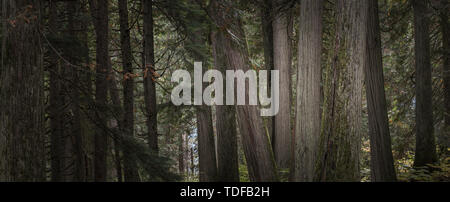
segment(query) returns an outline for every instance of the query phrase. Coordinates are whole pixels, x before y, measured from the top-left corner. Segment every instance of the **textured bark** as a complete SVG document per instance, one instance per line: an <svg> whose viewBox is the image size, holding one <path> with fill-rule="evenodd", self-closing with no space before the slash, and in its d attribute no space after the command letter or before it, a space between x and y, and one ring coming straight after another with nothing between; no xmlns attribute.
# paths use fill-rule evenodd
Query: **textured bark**
<svg viewBox="0 0 450 202"><path fill-rule="evenodd" d="M0 77L0 181L45 181L45 175L44 116L43 107L44 88L43 77L43 58L41 50L41 39L39 28L41 20L40 7L40 1L34 0L2 0L2 45Z"/></svg>
<svg viewBox="0 0 450 202"><path fill-rule="evenodd" d="M186 151L185 146L185 134L183 134L179 136L178 145L178 171L180 175L184 175L185 173L185 155Z"/></svg>
<svg viewBox="0 0 450 202"><path fill-rule="evenodd" d="M257 106L244 105L246 106L236 106L239 129L241 135L250 178L253 181L274 181L278 180L276 168L268 136L265 132L259 110ZM213 21L219 26L219 30L223 30L225 37L225 45L224 47L228 65L236 70L242 70L245 72L250 69L249 61L245 36L240 19L237 16L230 1L222 0L220 1L211 1L211 8L214 12ZM248 97L248 85L247 83L245 96Z"/></svg>
<svg viewBox="0 0 450 202"><path fill-rule="evenodd" d="M429 24L428 13L429 15L428 5L426 1L420 0L412 0L412 4L414 9L414 33L415 43L416 93L416 146L414 166L419 167L434 163L437 161L435 142L433 119L432 100L432 85L431 70L430 47Z"/></svg>
<svg viewBox="0 0 450 202"><path fill-rule="evenodd" d="M81 126L82 134L82 146L84 169L85 181L93 181L94 178L93 173L93 158L90 157L93 156L94 149L92 145L94 141L95 132L94 128L94 124L89 117L94 117L93 111L89 111L85 112L83 109L81 116L82 122ZM90 14L88 10L88 5L84 4L80 4L80 13L83 18L80 21L80 34L81 44L83 52L81 55L81 63L87 66L91 65L91 59L89 53L89 37L88 28L92 22L88 17ZM90 106L93 99L93 71L80 71L80 85L82 93L80 99L80 103L83 108Z"/></svg>
<svg viewBox="0 0 450 202"><path fill-rule="evenodd" d="M131 166L135 166L135 163L131 153L128 151L131 149L128 145L122 144L124 141L125 135L129 135L128 134L124 127L125 120L124 119L124 110L123 110L118 90L116 77L112 69L108 69L108 91L110 98L112 102L112 110L113 116L109 117L109 125L108 123L109 130L113 131L111 134L113 141L113 150L115 166L116 176L119 182L123 182L122 178L124 177L126 181L139 181L139 177L137 172L130 173L129 166L126 170L124 165L123 167L122 164L121 152L123 149L124 157L124 164ZM122 168L127 173L122 174ZM125 95L123 99L126 99Z"/></svg>
<svg viewBox="0 0 450 202"><path fill-rule="evenodd" d="M275 6L273 25L273 35L274 69L279 71L280 80L279 87L279 113L274 117L275 125L272 145L274 149L273 150L278 168L285 169L290 169L292 157L292 146L291 141L292 137L291 132L291 122L290 118L291 106L291 67L292 65L290 32L289 25L289 11L280 11L283 6L284 0L278 0L274 2Z"/></svg>
<svg viewBox="0 0 450 202"><path fill-rule="evenodd" d="M184 167L186 175L187 176L189 176L191 172L190 165L191 167L190 160L190 131L187 131L184 140L184 151L183 155L184 163L185 166Z"/></svg>
<svg viewBox="0 0 450 202"><path fill-rule="evenodd" d="M199 181L204 182L210 182L217 181L217 165L214 132L211 107L204 104L196 106L197 132L199 168ZM189 13L187 16L191 24L183 24L187 32L188 36L187 46L186 49L190 52L190 56L194 59L194 62L202 62L202 72L206 72L208 68L209 64L207 56L209 53L206 41L207 39L208 28L205 20L206 16L200 13ZM202 88L205 89L208 84L202 81ZM192 29L193 25L197 28Z"/></svg>
<svg viewBox="0 0 450 202"><path fill-rule="evenodd" d="M195 174L195 170L194 157L194 152L192 146L190 149L190 171L193 176Z"/></svg>
<svg viewBox="0 0 450 202"><path fill-rule="evenodd" d="M121 150L121 146L120 142L117 138L113 138L113 151L115 167L117 182L123 182L122 165ZM131 179L130 181L132 181Z"/></svg>
<svg viewBox="0 0 450 202"><path fill-rule="evenodd" d="M262 35L263 37L264 57L264 61L265 69L269 71L274 70L274 57L273 28L272 24L273 18L272 14L273 12L273 4L272 0L264 0L262 5L261 12ZM274 117L267 117L266 120L267 129L269 134L270 141L273 142L273 136L275 128L275 121ZM270 89L270 82L268 88L268 96L271 92ZM268 82L272 79L268 76Z"/></svg>
<svg viewBox="0 0 450 202"><path fill-rule="evenodd" d="M313 181L315 164L317 159L320 134L321 109L320 105L321 101L321 64L322 42L322 24L323 0L303 0L301 6L299 22L300 20L300 25L298 51L298 71L296 115L295 130L296 149L295 156L295 180L309 182Z"/></svg>
<svg viewBox="0 0 450 202"><path fill-rule="evenodd" d="M105 113L107 106L107 91L108 83L107 76L110 68L110 64L108 42L108 35L109 31L108 22L109 21L108 14L108 7L109 3L108 0L91 0L90 3L91 13L94 19L94 25L96 36L96 61L97 65L96 70L96 79L95 84L96 88L95 95L95 100L99 127L97 127L94 142L94 180L98 182L106 181L107 173L106 163L107 147L107 133L104 128L107 124L107 121Z"/></svg>
<svg viewBox="0 0 450 202"><path fill-rule="evenodd" d="M120 29L121 42L122 56L122 62L124 75L123 79L123 105L124 109L123 124L123 133L131 138L134 138L134 85L132 59L132 53L130 41L130 31L128 19L128 9L127 0L119 0L119 7ZM132 153L129 148L125 147L123 148L124 160L124 175L125 181L139 181L139 175L137 169L137 165L135 159L132 155Z"/></svg>
<svg viewBox="0 0 450 202"><path fill-rule="evenodd" d="M212 182L217 180L217 172L215 150L214 133L212 125L211 108L206 106L202 107L197 107L197 122L198 144L199 166L199 182Z"/></svg>
<svg viewBox="0 0 450 202"><path fill-rule="evenodd" d="M78 87L70 90L70 98L72 99L70 108L71 108L73 116L72 119L72 124L71 133L68 141L70 145L71 151L70 151L72 158L68 164L73 165L73 169L70 169L69 174L71 177L70 181L85 181L85 167L83 151L83 141L81 127L81 116L80 101L81 93ZM81 10L81 3L77 0L75 1L66 2L66 6L68 15L68 32L71 39L78 45L80 41L78 37L77 30L81 30L81 23L75 19L79 14L79 10ZM69 76L73 84L77 84L80 83L80 74L78 69L74 66L68 65ZM69 61L73 64L80 65L80 60L77 54L73 51L69 51L68 56Z"/></svg>
<svg viewBox="0 0 450 202"><path fill-rule="evenodd" d="M107 74L108 90L109 96L112 102L112 106L109 108L112 112L112 116L108 118L109 122L108 126L109 130L113 131L110 135L112 136L113 144L113 151L115 166L116 175L118 182L123 182L122 177L124 177L122 173L122 165L121 150L123 149L126 156L124 160L126 164L131 165L132 161L131 157L131 153L129 153L129 149L131 149L128 145L122 144L127 133L124 128L124 112L120 98L119 91L117 85L117 80L114 72L110 66ZM134 175L132 176L126 175L127 181L138 181L139 179L137 172L135 172L130 174ZM129 170L125 170L129 173L130 175ZM113 169L110 170L113 171Z"/></svg>
<svg viewBox="0 0 450 202"><path fill-rule="evenodd" d="M320 157L317 168L318 176L318 180L325 181L360 181L359 158L361 144L362 106L363 68L364 65L366 40L365 33L366 27L366 17L367 11L365 8L367 1L355 0L338 0L336 4L337 20L336 27L335 52L332 59L332 64L327 70L327 77L325 81L325 88L324 113L321 132L321 146Z"/></svg>
<svg viewBox="0 0 450 202"><path fill-rule="evenodd" d="M381 42L380 26L379 22L378 5L378 0L368 0L367 33L367 55L365 67L365 74L366 92L368 109L369 129L371 162L371 181L376 182L396 181L396 176L392 152L386 101L384 85Z"/></svg>
<svg viewBox="0 0 450 202"><path fill-rule="evenodd" d="M216 155L213 125L211 107L205 105L201 105L196 107L197 128L198 140L199 171L199 180L202 182L212 182L217 180L217 172ZM200 49L204 48L205 41L201 40L202 33L196 33L191 36L190 42L192 47L196 47ZM202 61L206 64L206 59L202 56L205 54L196 50L191 50L195 61ZM203 89L207 87L203 82ZM204 68L203 72L205 72L207 68Z"/></svg>
<svg viewBox="0 0 450 202"><path fill-rule="evenodd" d="M448 131L442 135L442 139L440 142L442 143L441 147L441 151L445 152L450 157L450 151L446 148L450 148L450 38L447 36L450 36L450 27L448 19L448 9L450 9L450 3L445 0L441 0L440 5L441 10L439 14L440 18L440 23L443 40L443 48L442 46L443 52L444 61L443 68L444 92L444 102L445 108L444 117L445 127L444 131Z"/></svg>
<svg viewBox="0 0 450 202"><path fill-rule="evenodd" d="M158 152L157 120L156 90L155 79L156 79L154 74L155 70L154 53L154 40L153 27L154 23L153 20L152 1L148 0L143 0L144 12L144 73L144 97L146 109L147 124L147 135L149 147L155 152Z"/></svg>
<svg viewBox="0 0 450 202"><path fill-rule="evenodd" d="M50 137L51 181L72 181L77 180L81 177L79 171L80 165L78 149L80 138L80 126L79 117L80 113L79 106L79 94L76 88L69 90L69 85L64 80L76 83L78 78L76 69L71 64L77 63L75 54L70 50L64 48L59 44L69 43L76 44L76 39L74 18L75 12L74 2L66 2L64 6L55 2L51 2L49 12L49 32L46 37L52 39L49 46L48 54L51 59L50 67L48 68L50 75L50 105L49 109L50 121ZM64 14L58 11L59 7L68 10ZM66 19L67 24L62 24L61 18ZM63 37L63 33L67 33L65 40ZM64 58L64 60L60 58L61 54Z"/></svg>
<svg viewBox="0 0 450 202"><path fill-rule="evenodd" d="M236 113L234 106L222 105L223 106L218 105L216 108L216 117L217 139L217 153L218 181L225 182L239 182L239 170L238 159L237 144ZM219 32L214 32L211 37L212 43L214 62L214 67L225 75L226 70L229 66L226 62L226 57L223 48L225 39L223 33Z"/></svg>
<svg viewBox="0 0 450 202"><path fill-rule="evenodd" d="M217 167L214 132L211 107L204 105L195 106L196 113L197 135L198 144L199 180L203 182L211 182L217 180ZM170 8L169 11L170 15L178 18L177 22L179 26L183 28L183 30L187 36L185 47L194 62L202 62L203 72L206 72L209 65L208 58L205 56L209 55L206 40L207 40L208 26L206 22L207 16L200 9L195 12L190 12L184 17L183 13L179 9ZM206 83L202 82L203 89L205 89L207 85ZM182 20L179 18L187 18L189 21Z"/></svg>
<svg viewBox="0 0 450 202"><path fill-rule="evenodd" d="M50 105L52 106L49 111L50 121L50 142L51 146L50 150L51 166L51 181L56 182L63 181L63 176L62 172L63 168L63 148L62 139L64 127L63 118L63 114L62 110L64 105L63 100L64 96L62 96L62 85L59 79L60 73L61 72L60 67L56 53L51 50L50 57L53 62L50 68ZM51 34L54 35L58 34L57 17L58 13L57 12L56 2L51 2L49 10L49 29L51 30Z"/></svg>
<svg viewBox="0 0 450 202"><path fill-rule="evenodd" d="M212 116L211 107L204 105L196 107L197 128L198 152L199 178L199 182L212 182L217 181L217 165L215 145L213 124L212 121ZM203 61L201 60L195 60L198 61Z"/></svg>
<svg viewBox="0 0 450 202"><path fill-rule="evenodd" d="M110 135L112 136L113 144L113 151L115 166L116 176L119 182L123 182L122 177L125 177L127 181L139 181L139 177L137 172L131 173L134 176L123 176L122 171L122 165L121 150L123 149L127 159L124 159L124 163L128 163L130 166L132 162L131 155L128 151L129 147L124 146L123 142L124 136L127 132L124 128L124 111L121 102L117 85L117 80L114 72L110 66L107 76L108 86L107 84L109 96L112 102L111 113L112 111L112 117L108 117L109 122L108 126L109 130L113 131ZM113 169L110 170L113 171Z"/></svg>

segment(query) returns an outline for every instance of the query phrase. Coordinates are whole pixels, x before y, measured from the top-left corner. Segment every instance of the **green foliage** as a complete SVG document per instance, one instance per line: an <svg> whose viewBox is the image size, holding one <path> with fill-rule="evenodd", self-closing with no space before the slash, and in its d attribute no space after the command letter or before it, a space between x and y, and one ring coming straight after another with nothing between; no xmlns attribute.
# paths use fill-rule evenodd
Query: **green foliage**
<svg viewBox="0 0 450 202"><path fill-rule="evenodd" d="M240 164L239 166L239 170L240 182L250 182L250 179L248 171L247 166L243 164Z"/></svg>
<svg viewBox="0 0 450 202"><path fill-rule="evenodd" d="M184 182L199 182L199 178L198 175L186 175L188 176L184 176Z"/></svg>
<svg viewBox="0 0 450 202"><path fill-rule="evenodd" d="M446 182L450 181L450 157L449 157L445 159L440 163L436 165L429 165L426 167L410 168L407 173L402 173L398 176L398 180L400 181L411 182Z"/></svg>
<svg viewBox="0 0 450 202"><path fill-rule="evenodd" d="M279 178L281 182L289 182L290 177L291 173L290 174L290 169L279 169L278 174Z"/></svg>

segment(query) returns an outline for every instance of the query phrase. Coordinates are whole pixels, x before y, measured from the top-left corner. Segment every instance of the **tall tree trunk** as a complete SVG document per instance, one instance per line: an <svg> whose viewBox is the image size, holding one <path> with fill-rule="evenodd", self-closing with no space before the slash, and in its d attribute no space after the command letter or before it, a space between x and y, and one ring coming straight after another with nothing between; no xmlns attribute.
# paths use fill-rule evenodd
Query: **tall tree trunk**
<svg viewBox="0 0 450 202"><path fill-rule="evenodd" d="M0 168L3 172L0 173L0 181L45 181L45 174L44 112L43 101L44 94L43 69L43 56L41 50L41 38L39 28L41 20L40 7L40 1L36 0L2 0L2 46L0 76L0 151Z"/></svg>
<svg viewBox="0 0 450 202"><path fill-rule="evenodd" d="M323 0L303 0L301 4L300 17L300 25L298 49L298 71L296 115L295 130L296 149L295 166L295 180L309 182L313 181L315 164L317 159L320 134L320 129L321 109L320 105L321 101L321 73L322 35L322 24Z"/></svg>
<svg viewBox="0 0 450 202"><path fill-rule="evenodd" d="M109 122L108 126L110 130L115 131L111 133L113 141L113 151L116 169L116 176L119 182L122 182L122 177L125 177L125 181L139 181L139 177L137 172L131 173L134 176L122 176L122 159L120 154L122 149L124 150L124 158L125 164L131 165L134 163L130 152L128 151L131 149L129 145L124 143L124 138L129 138L128 136L126 137L124 135L128 134L124 127L124 112L120 98L119 91L117 86L117 82L115 74L111 67L109 67L108 72L107 78L108 84L108 91L110 98L112 102L112 109L113 117L108 117ZM126 99L125 95L123 99ZM130 171L124 169L126 171Z"/></svg>
<svg viewBox="0 0 450 202"><path fill-rule="evenodd" d="M441 0L440 5L441 10L439 11L441 31L443 39L443 46L442 48L444 60L443 69L444 91L444 96L445 110L444 114L445 127L444 131L448 131L442 135L443 140L439 141L443 143L441 146L443 153L447 154L447 156L450 156L450 151L447 150L450 146L450 38L447 36L450 36L450 27L448 19L448 9L450 9L450 3L445 0Z"/></svg>
<svg viewBox="0 0 450 202"><path fill-rule="evenodd" d="M217 157L218 177L218 181L225 182L239 182L239 176L238 154L237 145L236 112L234 106L222 105L218 105L216 108L216 117L217 139ZM211 34L214 62L214 67L225 75L228 66L226 62L226 57L223 48L225 39L222 32L214 32Z"/></svg>
<svg viewBox="0 0 450 202"><path fill-rule="evenodd" d="M126 136L127 132L124 128L124 112L120 98L119 91L117 85L117 80L114 72L110 66L108 72L107 78L108 84L108 91L110 98L112 102L112 117L108 117L109 122L108 126L110 130L115 131L111 133L113 141L113 151L116 169L116 176L119 182L122 182L122 177L125 177L122 174L122 165L121 150L124 149L124 158L125 164L134 163L130 152L131 148L128 144L124 143L125 142L124 138L134 138ZM130 181L139 181L139 177L137 171L131 176L127 176L125 180ZM125 95L123 99L126 99ZM129 171L128 169L124 171ZM130 179L130 177L135 179Z"/></svg>
<svg viewBox="0 0 450 202"><path fill-rule="evenodd" d="M73 7L70 7L64 15L58 11L59 8L68 8L63 6L58 7L57 2L50 2L49 17L49 32L48 36L52 39L49 43L54 42L49 49L49 55L52 61L49 68L50 76L50 101L51 107L49 111L51 132L50 131L51 181L73 181L75 176L75 152L74 147L76 143L74 138L77 133L76 129L79 125L75 116L79 114L77 108L76 90L68 90L68 84L62 81L66 79L72 82L76 79L76 71L71 64L76 63L75 58L73 53L58 46L59 43L64 43L62 39L63 37L62 33L68 33L66 40L75 41L76 37L74 33L74 22L73 18L74 14ZM67 20L67 24L59 24L62 22L61 17ZM59 55L63 55L64 59L61 59ZM67 27L63 31L62 27ZM69 113L70 109L74 113ZM67 1L66 5L70 4Z"/></svg>
<svg viewBox="0 0 450 202"><path fill-rule="evenodd" d="M60 68L59 59L54 51L56 50L50 50L50 57L52 62L50 68L50 105L52 106L49 111L50 121L50 142L51 146L50 150L51 168L51 181L55 182L59 182L63 181L63 176L62 172L63 168L63 148L64 144L62 144L63 129L63 115L62 110L64 105L63 102L62 89L61 83L59 78L60 74ZM58 14L58 10L55 2L50 2L49 13L49 23L50 35L56 38L59 33L57 23Z"/></svg>
<svg viewBox="0 0 450 202"><path fill-rule="evenodd" d="M94 74L92 70L89 69L88 71L80 71L80 87L81 92L80 103L82 107L82 112L81 116L82 120L81 128L82 132L82 158L84 166L83 167L85 177L85 181L93 181L94 178L93 173L93 162L91 156L92 156L94 149L91 143L93 143L95 135L94 124L89 117L94 117L92 110L86 111L85 112L84 108L92 104L93 96L93 82L92 78ZM80 10L81 20L79 21L80 25L80 34L81 44L83 52L82 52L80 60L81 64L85 67L90 67L91 59L89 53L89 48L90 46L89 39L90 41L88 28L91 24L91 20L87 16L91 15L90 14L87 6L84 2L80 4Z"/></svg>
<svg viewBox="0 0 450 202"><path fill-rule="evenodd" d="M190 142L189 144L190 138L190 131L187 131L185 136L184 143L184 150L185 152L183 153L184 163L185 172L187 177L189 177L191 172L190 165Z"/></svg>
<svg viewBox="0 0 450 202"><path fill-rule="evenodd" d="M290 112L291 114L291 73L290 75L292 63L290 33L292 30L289 29L290 17L289 11L283 11L287 9L283 4L284 0L278 0L274 2L275 6L274 5L273 35L274 69L279 71L280 81L279 88L279 112L275 117L275 126L273 140L272 144L274 149L275 158L278 168L289 169L291 165L292 157L292 149L291 138L292 140Z"/></svg>
<svg viewBox="0 0 450 202"><path fill-rule="evenodd" d="M134 83L133 76L132 57L132 53L130 39L130 31L128 19L128 0L119 0L120 33L121 37L122 62L124 75L123 78L123 100L124 111L123 122L123 132L131 138L134 138ZM130 149L127 147L123 147L124 159L124 173L125 181L139 181L139 175L137 169L137 165L135 159L131 153Z"/></svg>
<svg viewBox="0 0 450 202"><path fill-rule="evenodd" d="M318 180L325 181L360 181L359 158L361 143L362 107L363 67L365 63L366 28L365 24L367 11L366 6L368 1L356 0L338 0L336 5L337 13L335 48L331 66L327 70L327 76L325 86L325 98L323 122L321 132L321 148L317 171L318 171Z"/></svg>
<svg viewBox="0 0 450 202"><path fill-rule="evenodd" d="M214 134L211 107L203 104L196 106L197 131L199 167L199 180L203 182L217 181L217 166ZM203 14L203 10L199 9L194 12L190 12L184 17L177 8L169 7L168 12L177 19L176 22L181 28L182 26L187 37L185 47L189 53L194 62L202 62L202 67L205 71L208 68L203 68L204 67L208 66L208 60L206 56L209 54L207 51L209 47L206 47L206 33L208 33L206 21L205 20L207 16ZM200 81L195 81L202 85L202 89L207 88L201 78ZM188 22L181 18L186 18L190 21ZM190 2L195 4L194 0Z"/></svg>
<svg viewBox="0 0 450 202"><path fill-rule="evenodd" d="M422 0L412 0L412 4L414 9L414 33L415 43L416 91L416 146L414 166L419 167L437 162L435 143L432 103L432 88L431 67L430 48L429 25L429 21L428 16L429 12L428 3Z"/></svg>
<svg viewBox="0 0 450 202"><path fill-rule="evenodd" d="M199 168L199 182L212 182L217 180L216 154L215 149L214 133L213 128L212 121L211 108L208 106L199 106L196 108L197 112L197 122L198 144Z"/></svg>
<svg viewBox="0 0 450 202"><path fill-rule="evenodd" d="M152 1L148 0L143 0L144 12L144 77L144 97L146 109L147 125L147 135L149 147L155 152L158 152L157 118L156 93L155 79L154 45L153 23Z"/></svg>
<svg viewBox="0 0 450 202"><path fill-rule="evenodd" d="M190 149L190 170L192 171L190 171L193 176L195 174L195 170L194 157L194 152L192 146Z"/></svg>
<svg viewBox="0 0 450 202"><path fill-rule="evenodd" d="M107 173L106 163L107 147L107 133L105 129L107 125L107 118L104 112L106 111L107 106L107 90L108 84L107 75L109 74L110 64L108 42L109 42L108 37L109 30L108 23L109 19L108 14L108 10L109 0L90 0L90 6L92 15L94 19L94 25L96 36L96 61L97 65L96 70L96 77L95 86L96 84L95 100L98 119L97 127L94 142L95 151L94 152L94 175L95 181L106 181Z"/></svg>
<svg viewBox="0 0 450 202"><path fill-rule="evenodd" d="M383 67L382 58L381 39L379 19L378 8L378 0L368 0L367 33L367 56L364 70L365 70L366 91L368 110L369 128L371 160L371 179L373 182L392 181L396 181L396 176L392 152L386 101L384 85Z"/></svg>
<svg viewBox="0 0 450 202"><path fill-rule="evenodd" d="M242 106L236 106L238 120L239 130L242 136L244 151L246 158L250 177L252 181L274 181L278 180L277 171L268 137L263 127L260 112L257 106L246 105ZM214 12L213 19L220 29L224 30L225 40L225 45L224 47L228 65L236 70L243 70L245 73L250 67L245 36L240 19L236 17L233 5L229 5L229 1L217 0L211 2L211 7ZM248 82L246 82L245 95L247 97L249 96L248 87Z"/></svg>
<svg viewBox="0 0 450 202"><path fill-rule="evenodd" d="M183 134L179 136L178 145L178 170L180 175L184 175L185 173L185 158L186 148L183 146L185 146L186 136L187 135Z"/></svg>
<svg viewBox="0 0 450 202"><path fill-rule="evenodd" d="M214 136L214 132L212 120L212 116L211 107L204 104L196 107L197 128L198 138L199 171L199 180L202 182L212 182L217 180L217 171L215 143ZM206 30L203 29L204 32L193 33L192 37L188 43L192 43L191 46L200 49L204 49L206 44L204 39L202 39L203 35ZM191 49L192 54L195 61L203 61L204 64L207 64L207 59L204 57L205 53L200 50ZM202 82L203 89L207 88Z"/></svg>
<svg viewBox="0 0 450 202"><path fill-rule="evenodd" d="M268 71L274 70L274 57L273 28L272 24L273 18L273 4L272 0L264 0L262 5L261 12L262 35L263 39L264 55L264 59L265 69ZM273 143L273 138L275 127L275 121L274 117L267 117L266 119L267 123L266 123L270 141ZM271 93L270 88L270 82L269 82L268 89L268 96ZM271 79L269 75L268 80L270 81Z"/></svg>
<svg viewBox="0 0 450 202"><path fill-rule="evenodd" d="M108 71L108 91L110 98L112 102L112 110L113 116L109 117L109 121L108 128L114 132L111 133L113 141L113 152L116 172L116 176L119 182L123 182L122 178L125 177L125 181L138 181L139 177L137 172L133 173L131 172L132 176L127 175L123 176L122 171L122 163L121 152L123 148L124 158L125 164L134 163L130 152L128 151L131 149L129 145L124 143L124 138L129 138L128 136L126 137L127 132L124 128L124 110L123 110L118 90L116 77L114 71L110 68ZM124 168L125 172L129 171ZM123 99L126 99L125 95Z"/></svg>
<svg viewBox="0 0 450 202"><path fill-rule="evenodd" d="M71 181L85 181L85 170L83 150L83 146L81 124L81 113L80 102L81 92L79 87L78 87L71 90L70 98L72 99L70 108L71 108L73 116L72 119L72 130L69 136L69 141L72 150L70 151L72 158L69 163L73 165L73 169L70 169ZM66 6L68 15L68 32L71 39L77 44L81 44L79 38L79 34L76 32L82 27L80 22L76 20L81 9L81 3L77 0L75 1L66 2ZM69 74L72 83L76 84L80 83L80 74L78 68L69 64L68 66ZM80 60L77 55L74 51L69 50L68 57L69 61L73 64L79 66Z"/></svg>
<svg viewBox="0 0 450 202"><path fill-rule="evenodd" d="M217 167L214 132L211 107L203 104L196 107L197 131L199 167L199 180L203 182L211 182L217 180ZM203 10L199 9L194 12L189 12L185 18L190 19L190 21L180 20L176 22L182 27L183 27L188 39L185 46L194 62L202 62L202 67L206 72L208 62L207 55L209 54L207 51L209 47L206 47L206 33L208 33L207 25L205 19L207 16L203 14ZM170 7L169 13L177 18L182 18L180 11ZM202 92L206 87L201 78L200 81L195 81L202 85ZM190 2L196 4L193 0Z"/></svg>

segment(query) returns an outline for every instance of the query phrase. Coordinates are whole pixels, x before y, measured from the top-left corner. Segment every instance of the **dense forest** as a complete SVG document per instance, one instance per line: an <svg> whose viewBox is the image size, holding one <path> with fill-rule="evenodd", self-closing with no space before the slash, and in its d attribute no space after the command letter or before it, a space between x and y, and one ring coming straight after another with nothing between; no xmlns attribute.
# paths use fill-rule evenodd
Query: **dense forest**
<svg viewBox="0 0 450 202"><path fill-rule="evenodd" d="M449 26L450 2L445 0L128 0L0 0L0 55L0 181L13 182L148 182L383 182L450 181L450 57ZM267 93L278 97L279 109L275 116L261 116L262 104L211 105L207 104L179 105L171 101L172 92L178 84L172 77L175 71L184 70L193 76L196 62L202 62L203 71L216 70L224 75L229 70L278 71L279 83L266 82ZM194 77L192 84L198 83L204 88L214 81ZM249 97L249 83L243 89ZM235 85L231 92L242 90ZM280 90L274 95L273 87Z"/></svg>

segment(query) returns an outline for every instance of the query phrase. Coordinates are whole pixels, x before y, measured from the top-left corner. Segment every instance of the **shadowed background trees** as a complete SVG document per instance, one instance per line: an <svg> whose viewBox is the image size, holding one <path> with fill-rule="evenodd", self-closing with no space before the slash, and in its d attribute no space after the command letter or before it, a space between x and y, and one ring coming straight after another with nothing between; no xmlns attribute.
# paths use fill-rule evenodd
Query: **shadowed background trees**
<svg viewBox="0 0 450 202"><path fill-rule="evenodd" d="M449 3L444 0L379 1L375 0L262 0L254 1L210 0L58 0L46 1L24 0L2 0L1 9L0 45L1 49L0 86L0 181L114 181L118 182L157 181L257 181L448 181L449 171L450 104L448 23ZM171 90L178 84L171 82L171 74L180 68L194 74L194 62L203 62L203 72L214 68L223 73L227 70L278 70L280 75L279 112L275 117L260 117L260 109L268 106L237 105L233 106L174 106L171 102ZM194 80L205 88L213 81ZM266 90L271 94L269 83Z"/></svg>

